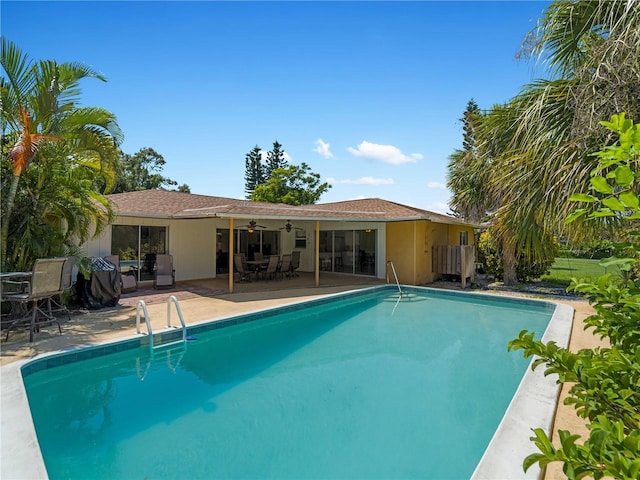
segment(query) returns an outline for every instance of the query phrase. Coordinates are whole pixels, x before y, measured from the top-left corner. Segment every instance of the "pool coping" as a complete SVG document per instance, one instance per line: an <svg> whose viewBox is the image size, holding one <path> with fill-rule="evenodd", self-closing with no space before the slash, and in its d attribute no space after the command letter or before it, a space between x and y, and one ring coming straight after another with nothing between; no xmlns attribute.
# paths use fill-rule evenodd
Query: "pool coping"
<svg viewBox="0 0 640 480"><path fill-rule="evenodd" d="M125 338L51 352L9 364L0 368L0 433L0 479L47 479L48 475L40 449L29 406L23 379L23 369L35 371L62 363L65 358L75 357L74 361L93 357L103 349L122 350L144 346L147 337L136 334ZM542 473L536 463L525 475L522 466L524 458L536 450L530 439L532 434L531 429L539 427L550 433L552 426L560 388L554 376L544 377L542 367L533 372L529 365L505 414L471 478L475 480L500 478L521 479L540 478ZM403 287L403 294L415 290L425 290L444 296L478 296L486 299L523 304L544 304L555 307L551 318L542 338L545 342L554 341L561 347L567 347L570 335L574 308L554 301L497 296L485 293L452 291L425 287ZM317 305L341 298L360 296L386 289L395 289L396 286L383 285L324 295L317 298L298 301L265 309L258 309L237 315L188 324L188 332L209 330L251 321L286 310L294 310L310 305ZM175 334L175 330L167 329L157 333Z"/></svg>

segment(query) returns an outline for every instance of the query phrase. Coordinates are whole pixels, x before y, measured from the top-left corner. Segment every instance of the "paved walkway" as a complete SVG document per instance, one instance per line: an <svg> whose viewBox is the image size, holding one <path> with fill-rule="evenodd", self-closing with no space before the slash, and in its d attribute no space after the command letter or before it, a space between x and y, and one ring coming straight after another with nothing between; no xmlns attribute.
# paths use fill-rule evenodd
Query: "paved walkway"
<svg viewBox="0 0 640 480"><path fill-rule="evenodd" d="M165 327L167 314L167 299L172 294L178 299L187 325L222 318L306 300L317 297L385 283L373 278L338 275L322 275L320 287L315 287L313 275L303 273L298 277L280 281L234 284L234 294L228 294L228 280L224 278L178 284L174 289L160 291L149 288L141 288L136 292L123 296L117 306L90 311L75 311L70 320L62 319L63 335L59 334L56 326L46 327L36 334L34 343L29 343L27 331L12 331L7 343L3 334L0 349L0 366L21 359L30 358L40 354L84 345L109 341L135 335L136 305L139 299L146 302L153 330L159 330ZM599 339L584 330L584 319L594 311L584 300L543 297L550 300L568 304L575 309L570 345L571 351L600 345ZM563 429L586 432L582 420L575 415L573 408L564 406L561 401L567 393L564 388L557 410L554 430ZM565 479L560 466L549 465L545 479ZM544 298L533 294L492 292L497 295L513 295ZM450 288L460 288L455 284L448 282L431 286ZM171 318L177 319L173 310ZM536 450L532 444L532 453Z"/></svg>

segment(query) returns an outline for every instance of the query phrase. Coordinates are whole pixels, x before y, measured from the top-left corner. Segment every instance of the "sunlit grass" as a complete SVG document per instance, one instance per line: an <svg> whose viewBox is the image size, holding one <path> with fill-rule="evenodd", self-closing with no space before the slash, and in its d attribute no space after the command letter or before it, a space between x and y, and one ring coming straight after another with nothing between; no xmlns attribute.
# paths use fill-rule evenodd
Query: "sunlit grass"
<svg viewBox="0 0 640 480"><path fill-rule="evenodd" d="M550 274L541 277L542 281L568 286L572 278L582 279L588 282L594 282L601 276L607 273L618 276L620 270L616 267L605 268L599 265L600 260L596 260L577 258L558 257L550 270Z"/></svg>

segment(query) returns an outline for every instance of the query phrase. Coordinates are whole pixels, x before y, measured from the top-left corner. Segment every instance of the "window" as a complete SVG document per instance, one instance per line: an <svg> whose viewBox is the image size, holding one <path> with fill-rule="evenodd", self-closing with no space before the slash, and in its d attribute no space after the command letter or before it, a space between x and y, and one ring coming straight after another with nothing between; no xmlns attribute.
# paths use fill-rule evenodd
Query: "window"
<svg viewBox="0 0 640 480"><path fill-rule="evenodd" d="M296 230L295 237L295 248L306 248L306 231L304 230Z"/></svg>
<svg viewBox="0 0 640 480"><path fill-rule="evenodd" d="M460 245L468 245L468 232L466 231L461 231L460 234Z"/></svg>

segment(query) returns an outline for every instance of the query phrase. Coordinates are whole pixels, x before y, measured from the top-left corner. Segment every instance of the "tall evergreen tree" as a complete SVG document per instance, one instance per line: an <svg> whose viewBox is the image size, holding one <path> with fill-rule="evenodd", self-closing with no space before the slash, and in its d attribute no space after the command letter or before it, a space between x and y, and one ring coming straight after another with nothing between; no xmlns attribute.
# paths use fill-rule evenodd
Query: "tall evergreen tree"
<svg viewBox="0 0 640 480"><path fill-rule="evenodd" d="M449 156L447 186L454 193L450 204L455 215L474 222L480 222L486 220L487 212L495 209L495 203L489 190L489 181L487 177L489 170L486 165L488 161L487 157L479 155L477 146L478 140L477 136L481 120L481 113L476 102L472 98L468 103L463 116L460 120L463 124L463 148L457 150Z"/></svg>
<svg viewBox="0 0 640 480"><path fill-rule="evenodd" d="M463 124L463 147L465 151L475 153L477 149L476 131L479 124L480 114L480 110L473 97L468 103L463 116L460 120Z"/></svg>
<svg viewBox="0 0 640 480"><path fill-rule="evenodd" d="M265 169L262 162L261 149L257 144L245 157L245 198L250 199L253 192L257 186L265 182Z"/></svg>
<svg viewBox="0 0 640 480"><path fill-rule="evenodd" d="M265 176L265 181L271 177L273 172L277 169L283 168L287 168L289 166L284 156L284 151L281 144L280 145L277 140L273 144L272 150L267 153L267 160Z"/></svg>

